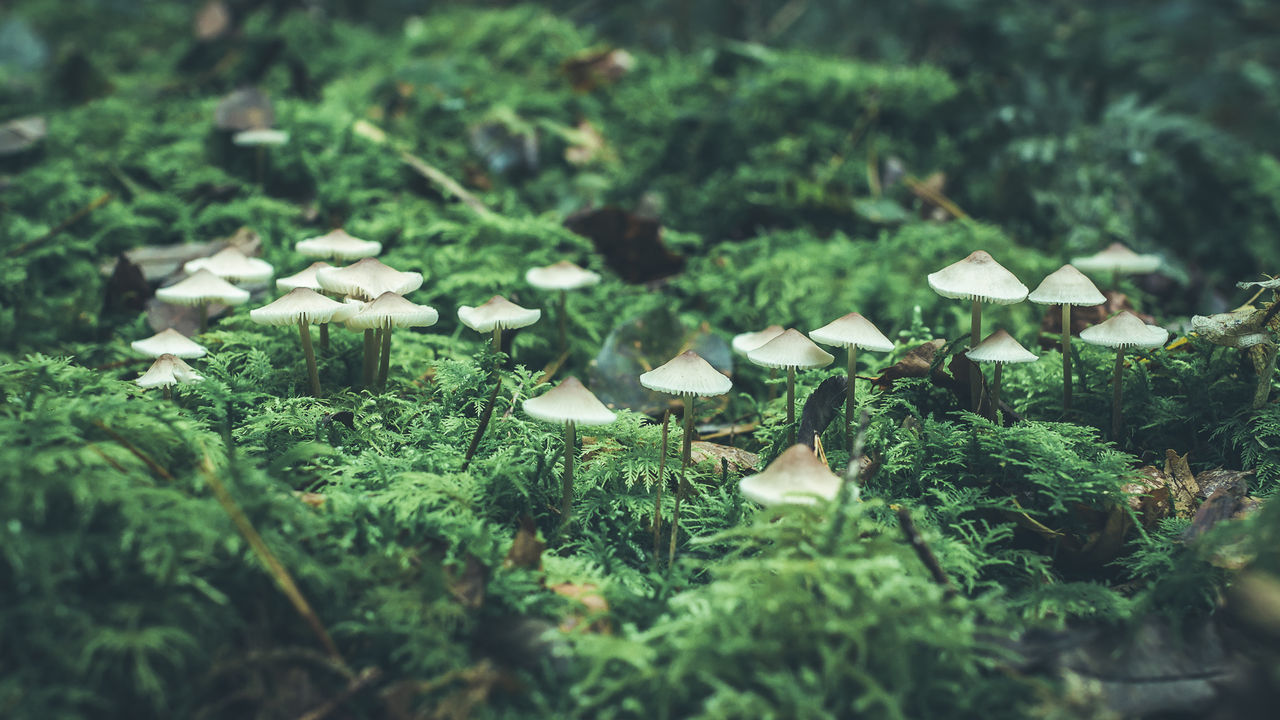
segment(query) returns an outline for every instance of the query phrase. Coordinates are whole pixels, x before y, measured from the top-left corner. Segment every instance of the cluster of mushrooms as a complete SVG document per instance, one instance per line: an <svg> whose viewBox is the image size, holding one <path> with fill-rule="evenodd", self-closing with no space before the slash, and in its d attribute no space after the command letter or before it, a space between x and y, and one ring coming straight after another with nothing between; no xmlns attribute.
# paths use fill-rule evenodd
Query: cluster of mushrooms
<svg viewBox="0 0 1280 720"><path fill-rule="evenodd" d="M320 345L327 348L329 325L337 323L364 333L364 386L382 389L387 379L392 329L435 325L438 311L403 297L423 285L421 273L398 271L376 260L381 244L358 239L340 229L296 244L299 254L323 259L275 284L285 295L249 313L252 320L266 325L297 326L312 391L321 393L309 326L320 325ZM1038 359L1002 328L982 338L982 303L1011 304L1025 300L1062 307L1063 406L1071 408L1071 307L1102 305L1107 299L1082 271L1113 276L1153 272L1161 260L1115 244L1097 255L1078 259L1051 274L1032 292L989 254L981 250L928 276L929 285L938 295L971 302L970 342L965 356L974 363L995 365L985 398L980 372L970 372L972 406L977 411L985 401L998 417L1001 375L1004 364L1030 362ZM761 472L741 480L742 495L765 506L835 499L843 483L809 447L795 442L795 371L824 367L835 359L818 344L847 350L846 423L853 421L857 351L890 352L895 345L864 316L853 311L807 334L776 326L734 337L733 348L758 366L786 371L788 449ZM683 399L682 462L671 524L670 555L674 556L682 502L687 492L696 398L723 395L733 387L729 378L691 350L638 377L643 387ZM233 283L263 283L272 276L271 265L231 248L186 264L188 278L156 292L160 300L200 307L202 329L211 304L237 305L249 300L249 291ZM616 415L576 378L570 376L547 393L524 401L523 411L537 420L563 425L565 434L561 523L572 515L576 427L611 423ZM1169 334L1125 310L1079 334L1083 342L1115 349L1112 433L1118 438L1121 427L1121 377L1125 349L1163 346ZM204 356L205 349L171 329L132 346L158 359L136 383L144 387L165 387L202 379L183 359ZM468 328L491 335L494 358L500 358L502 331L530 326L541 318L541 310L521 307L499 295L481 305L459 307L458 318ZM599 283L600 276L567 261L527 271L526 280L535 287L559 293L559 338L564 347L567 291ZM487 425L500 384L501 360L495 360L490 377L492 388L462 467L471 461ZM655 558L662 521L659 511L654 520ZM662 458L665 463L668 414L664 421ZM326 263L327 259L356 262L341 268Z"/></svg>

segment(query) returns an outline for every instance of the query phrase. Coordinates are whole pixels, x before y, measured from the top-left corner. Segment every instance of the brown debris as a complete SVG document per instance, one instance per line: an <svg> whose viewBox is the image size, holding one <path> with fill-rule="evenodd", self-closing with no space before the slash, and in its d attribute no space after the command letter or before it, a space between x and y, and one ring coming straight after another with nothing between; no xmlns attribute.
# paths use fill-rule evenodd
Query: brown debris
<svg viewBox="0 0 1280 720"><path fill-rule="evenodd" d="M730 470L739 473L753 470L760 460L755 454L739 448L703 441L694 441L691 446L691 464L697 465L707 461L713 462L716 467L720 467L722 461L727 461Z"/></svg>
<svg viewBox="0 0 1280 720"><path fill-rule="evenodd" d="M524 568L540 570L542 566L541 555L547 544L537 537L537 528L531 515L525 514L520 517L520 527L502 565L505 569Z"/></svg>
<svg viewBox="0 0 1280 720"><path fill-rule="evenodd" d="M581 92L589 92L599 87L615 83L635 66L635 58L625 50L618 48L591 49L577 54L565 60L560 69L565 74L574 90Z"/></svg>

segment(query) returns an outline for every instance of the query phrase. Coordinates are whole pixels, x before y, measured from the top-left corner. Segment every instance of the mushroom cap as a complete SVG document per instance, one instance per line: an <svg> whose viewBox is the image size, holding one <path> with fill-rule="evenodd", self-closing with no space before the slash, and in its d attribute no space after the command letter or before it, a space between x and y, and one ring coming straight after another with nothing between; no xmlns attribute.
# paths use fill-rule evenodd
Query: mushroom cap
<svg viewBox="0 0 1280 720"><path fill-rule="evenodd" d="M357 312L346 318L348 328L359 329L423 327L435 325L439 318L438 312L430 306L415 304L398 294L387 292L370 302L363 304Z"/></svg>
<svg viewBox="0 0 1280 720"><path fill-rule="evenodd" d="M526 281L532 286L545 290L571 290L595 285L600 282L601 276L594 272L583 268L569 261L560 261L549 266L529 269L526 273Z"/></svg>
<svg viewBox="0 0 1280 720"><path fill-rule="evenodd" d="M528 309L515 304L501 296L496 295L478 307L462 306L457 312L459 320L468 327L478 332L492 332L495 328L506 329L522 328L537 322L542 312L538 309Z"/></svg>
<svg viewBox="0 0 1280 720"><path fill-rule="evenodd" d="M203 377L197 373L183 360L172 354L161 354L148 370L135 380L136 384L145 389L157 387L170 387L176 384L190 384L203 381Z"/></svg>
<svg viewBox="0 0 1280 720"><path fill-rule="evenodd" d="M997 304L1015 304L1026 298L1028 290L1012 273L996 262L992 256L984 251L975 251L966 258L927 276L928 285L941 296L954 299L976 300Z"/></svg>
<svg viewBox="0 0 1280 720"><path fill-rule="evenodd" d="M831 346L852 347L880 352L888 352L893 350L894 344L876 328L872 323L859 313L853 312L809 333L809 337L816 342Z"/></svg>
<svg viewBox="0 0 1280 720"><path fill-rule="evenodd" d="M294 249L301 254L310 257L331 258L342 261L351 261L378 255L382 249L381 242L364 240L351 235L341 228L337 228L323 235L307 238L298 242Z"/></svg>
<svg viewBox="0 0 1280 720"><path fill-rule="evenodd" d="M1002 329L994 332L976 346L965 353L966 357L975 362L1003 364L1033 362L1039 358L1026 349L1006 331Z"/></svg>
<svg viewBox="0 0 1280 720"><path fill-rule="evenodd" d="M180 358L198 358L207 355L207 348L189 339L184 335L173 328L169 328L146 339L131 342L131 347L136 351L148 356L157 357L167 354Z"/></svg>
<svg viewBox="0 0 1280 720"><path fill-rule="evenodd" d="M747 357L754 364L772 368L792 368L805 369L822 367L834 361L834 356L821 349L807 337L795 329L788 329L760 347L748 352Z"/></svg>
<svg viewBox="0 0 1280 720"><path fill-rule="evenodd" d="M1071 262L1076 268L1084 272L1099 273L1140 274L1155 272L1162 264L1161 256L1153 254L1138 254L1123 244L1116 242L1096 254L1089 256L1073 258Z"/></svg>
<svg viewBox="0 0 1280 720"><path fill-rule="evenodd" d="M422 273L395 270L375 258L364 258L348 266L322 269L317 272L316 277L322 288L327 291L351 296L363 300L370 301L387 292L391 292L404 295L420 288L423 282Z"/></svg>
<svg viewBox="0 0 1280 720"><path fill-rule="evenodd" d="M1147 324L1130 311L1122 311L1107 320L1081 331L1080 338L1090 344L1119 349L1132 347L1151 348L1162 346L1168 338L1169 333L1165 329Z"/></svg>
<svg viewBox="0 0 1280 720"><path fill-rule="evenodd" d="M639 380L642 386L653 391L678 395L713 396L725 394L733 387L730 379L718 371L694 351L686 351L659 367L640 375Z"/></svg>
<svg viewBox="0 0 1280 720"><path fill-rule="evenodd" d="M740 489L744 497L766 507L782 504L817 504L819 497L828 501L834 500L838 493L842 482L816 455L813 450L801 443L793 446L780 455L761 472L743 478L740 482Z"/></svg>
<svg viewBox="0 0 1280 720"><path fill-rule="evenodd" d="M770 325L763 330L735 335L731 343L734 351L745 356L751 351L765 344L784 332L784 328L779 325Z"/></svg>
<svg viewBox="0 0 1280 720"><path fill-rule="evenodd" d="M567 423L572 422L579 425L603 425L615 421L615 413L609 409L575 377L569 376L556 387L540 396L523 401L522 406L525 413L536 419L553 423Z"/></svg>
<svg viewBox="0 0 1280 720"><path fill-rule="evenodd" d="M208 270L215 275L231 282L263 282L272 278L274 267L262 259L248 257L235 247L228 247L211 256L191 260L184 264L184 272L194 273L202 269Z"/></svg>
<svg viewBox="0 0 1280 720"><path fill-rule="evenodd" d="M233 145L251 147L258 146L277 146L286 144L290 138L289 133L281 130L269 128L261 128L240 131L234 134L232 138Z"/></svg>
<svg viewBox="0 0 1280 720"><path fill-rule="evenodd" d="M278 289L285 292L301 287L307 288L318 292L323 290L316 277L319 270L332 267L329 263L322 261L317 261L298 273L284 278L277 278L276 283Z"/></svg>
<svg viewBox="0 0 1280 720"><path fill-rule="evenodd" d="M1037 288L1027 296L1032 303L1052 305L1096 306L1104 303L1106 299L1089 278L1070 264L1066 264L1043 279Z"/></svg>
<svg viewBox="0 0 1280 720"><path fill-rule="evenodd" d="M192 306L216 302L227 305L238 305L248 301L250 295L248 291L235 286L206 269L200 269L177 283L157 290L154 297L164 302L177 305Z"/></svg>
<svg viewBox="0 0 1280 720"><path fill-rule="evenodd" d="M250 319L260 324L276 326L336 322L344 320L354 314L357 310L354 306L333 300L307 288L296 288L268 305L250 311Z"/></svg>

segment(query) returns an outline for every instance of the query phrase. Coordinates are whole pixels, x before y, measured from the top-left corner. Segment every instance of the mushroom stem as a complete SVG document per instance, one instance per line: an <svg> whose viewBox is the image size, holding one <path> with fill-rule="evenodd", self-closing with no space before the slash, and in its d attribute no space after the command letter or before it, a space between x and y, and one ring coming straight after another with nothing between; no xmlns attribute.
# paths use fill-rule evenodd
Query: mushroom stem
<svg viewBox="0 0 1280 720"><path fill-rule="evenodd" d="M299 332L302 346L306 360L307 368L313 396L319 397L321 393L317 367L312 343L310 335L308 323L304 321L299 323Z"/></svg>
<svg viewBox="0 0 1280 720"><path fill-rule="evenodd" d="M992 384L990 390L990 397L993 415L997 424L1001 424L1000 409L1000 394L1003 363L996 363L994 373Z"/></svg>
<svg viewBox="0 0 1280 720"><path fill-rule="evenodd" d="M163 396L166 401L172 400L172 387L166 384L163 388Z"/></svg>
<svg viewBox="0 0 1280 720"><path fill-rule="evenodd" d="M982 321L981 316L981 302L975 298L971 304L971 340L970 349L976 348L981 340ZM981 380L976 364L971 362L970 374L971 406L974 412L979 412L981 393Z"/></svg>
<svg viewBox="0 0 1280 720"><path fill-rule="evenodd" d="M795 395L794 391L795 377L795 367L787 367L787 396L786 405L787 409L788 447L795 445Z"/></svg>
<svg viewBox="0 0 1280 720"><path fill-rule="evenodd" d="M685 399L684 405L682 462L675 503L669 549L668 564L673 564L679 530L679 521L682 501L687 491L686 471L691 459L691 447L693 427L692 423L694 412L695 400L693 394L684 395Z"/></svg>
<svg viewBox="0 0 1280 720"><path fill-rule="evenodd" d="M848 352L847 377L845 410L846 416L846 438L851 444L853 439L852 428L853 416L855 401L855 386L857 345L848 345Z"/></svg>
<svg viewBox="0 0 1280 720"><path fill-rule="evenodd" d="M265 146L259 145L256 149L255 168L257 184L261 187L264 186L266 159L266 153Z"/></svg>
<svg viewBox="0 0 1280 720"><path fill-rule="evenodd" d="M561 527L566 526L571 516L573 495L573 466L576 441L575 423L571 421L565 423L565 438L563 484L562 495L562 508Z"/></svg>
<svg viewBox="0 0 1280 720"><path fill-rule="evenodd" d="M362 375L362 386L367 387L371 387L373 380L373 370L377 362L376 351L376 342L373 329L365 329L364 336Z"/></svg>
<svg viewBox="0 0 1280 720"><path fill-rule="evenodd" d="M329 323L320 323L320 338L319 345L322 350L329 350Z"/></svg>
<svg viewBox="0 0 1280 720"><path fill-rule="evenodd" d="M558 316L558 322L559 342L562 352L568 350L567 339L567 291L560 289L560 304Z"/></svg>
<svg viewBox="0 0 1280 720"><path fill-rule="evenodd" d="M1071 305L1067 303L1062 303L1062 323L1061 344L1063 363L1063 403L1064 411L1071 410L1073 383L1071 361Z"/></svg>
<svg viewBox="0 0 1280 720"><path fill-rule="evenodd" d="M476 451L490 420L497 395L501 386L500 371L500 362L495 357L495 363L492 373L493 388L482 410L478 425L465 455L462 470L466 471ZM501 351L501 328L495 326L492 337L492 347L495 354Z"/></svg>
<svg viewBox="0 0 1280 720"><path fill-rule="evenodd" d="M391 344L391 338L392 328L389 326L380 330L381 336L381 354L379 370L377 378L377 385L380 390L385 388L389 372L389 356Z"/></svg>
<svg viewBox="0 0 1280 720"><path fill-rule="evenodd" d="M1117 348L1113 379L1114 384L1112 418L1112 437L1113 441L1119 442L1122 423L1122 373L1124 352L1124 348Z"/></svg>
<svg viewBox="0 0 1280 720"><path fill-rule="evenodd" d="M653 555L655 567L659 561L660 553L661 507L661 503L665 481L665 467L668 450L668 436L670 420L670 408L663 413L661 452L656 486L653 525L653 538L654 546Z"/></svg>
<svg viewBox="0 0 1280 720"><path fill-rule="evenodd" d="M207 302L203 302L199 304L200 311L199 322L199 328L201 335L207 330L209 311L209 306Z"/></svg>

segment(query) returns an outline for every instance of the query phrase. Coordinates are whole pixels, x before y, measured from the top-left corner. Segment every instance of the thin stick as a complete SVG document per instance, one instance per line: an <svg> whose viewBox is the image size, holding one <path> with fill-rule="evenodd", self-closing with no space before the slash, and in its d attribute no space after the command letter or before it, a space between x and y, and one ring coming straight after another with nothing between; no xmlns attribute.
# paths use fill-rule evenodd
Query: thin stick
<svg viewBox="0 0 1280 720"><path fill-rule="evenodd" d="M1062 322L1061 345L1063 360L1063 405L1064 411L1070 411L1072 402L1073 382L1071 360L1071 304L1063 303L1062 308Z"/></svg>
<svg viewBox="0 0 1280 720"><path fill-rule="evenodd" d="M377 384L380 390L385 388L389 372L389 358L391 343L391 338L392 328L390 326L380 329L381 335L381 353L380 366L377 378Z"/></svg>
<svg viewBox="0 0 1280 720"><path fill-rule="evenodd" d="M1124 352L1124 348L1117 348L1113 377L1114 388L1113 395L1112 430L1112 439L1119 443L1122 424L1122 373Z"/></svg>
<svg viewBox="0 0 1280 720"><path fill-rule="evenodd" d="M576 441L575 423L570 421L565 424L565 441L564 460L565 466L563 475L561 527L566 526L571 516L573 496L573 466Z"/></svg>
<svg viewBox="0 0 1280 720"><path fill-rule="evenodd" d="M100 208L115 198L112 193L105 193L58 224L41 236L32 240L11 247L4 251L4 257L13 257L46 243L95 210Z"/></svg>
<svg viewBox="0 0 1280 720"><path fill-rule="evenodd" d="M455 197L479 216L486 218L495 217L494 213L486 207L482 201L462 187L459 183L440 170L413 155L406 151L401 151L400 156L403 161L421 175Z"/></svg>
<svg viewBox="0 0 1280 720"><path fill-rule="evenodd" d="M655 566L659 561L660 555L660 535L662 522L661 513L661 503L665 481L665 468L668 451L668 435L671 413L669 407L663 415L661 450L655 496L653 527L654 557Z"/></svg>
<svg viewBox="0 0 1280 720"><path fill-rule="evenodd" d="M694 413L695 400L693 395L684 395L684 403L682 465L677 490L670 540L668 562L669 566L673 564L679 530L679 521L682 502L687 490L687 483L686 472L691 459L692 421Z"/></svg>
<svg viewBox="0 0 1280 720"><path fill-rule="evenodd" d="M787 446L789 447L795 444L795 395L794 391L795 377L795 367L787 367L787 413L788 441Z"/></svg>
<svg viewBox="0 0 1280 720"><path fill-rule="evenodd" d="M956 590L943 569L915 525L909 511L904 507L898 507L896 513L905 538L919 558L929 571L935 583L944 588L944 597L950 597L956 595Z"/></svg>
<svg viewBox="0 0 1280 720"><path fill-rule="evenodd" d="M313 348L312 341L310 336L308 323L304 321L299 323L299 332L302 346L306 360L307 369L313 395L317 397L321 396L321 390L318 375L318 371Z"/></svg>
<svg viewBox="0 0 1280 720"><path fill-rule="evenodd" d="M482 410L478 425L472 438L464 459L462 470L466 471L472 458L473 458L491 417L494 404L501 385L500 371L501 367L500 362L496 359L497 353L501 352L501 328L495 327L492 336L492 349L495 354L495 363L491 377L494 383L493 388Z"/></svg>
<svg viewBox="0 0 1280 720"><path fill-rule="evenodd" d="M970 350L977 347L980 342L982 325L981 312L981 304L979 300L974 298L971 305L971 339ZM981 389L980 374L977 370L977 365L970 360L969 372L970 376L971 406L974 413L979 412Z"/></svg>

